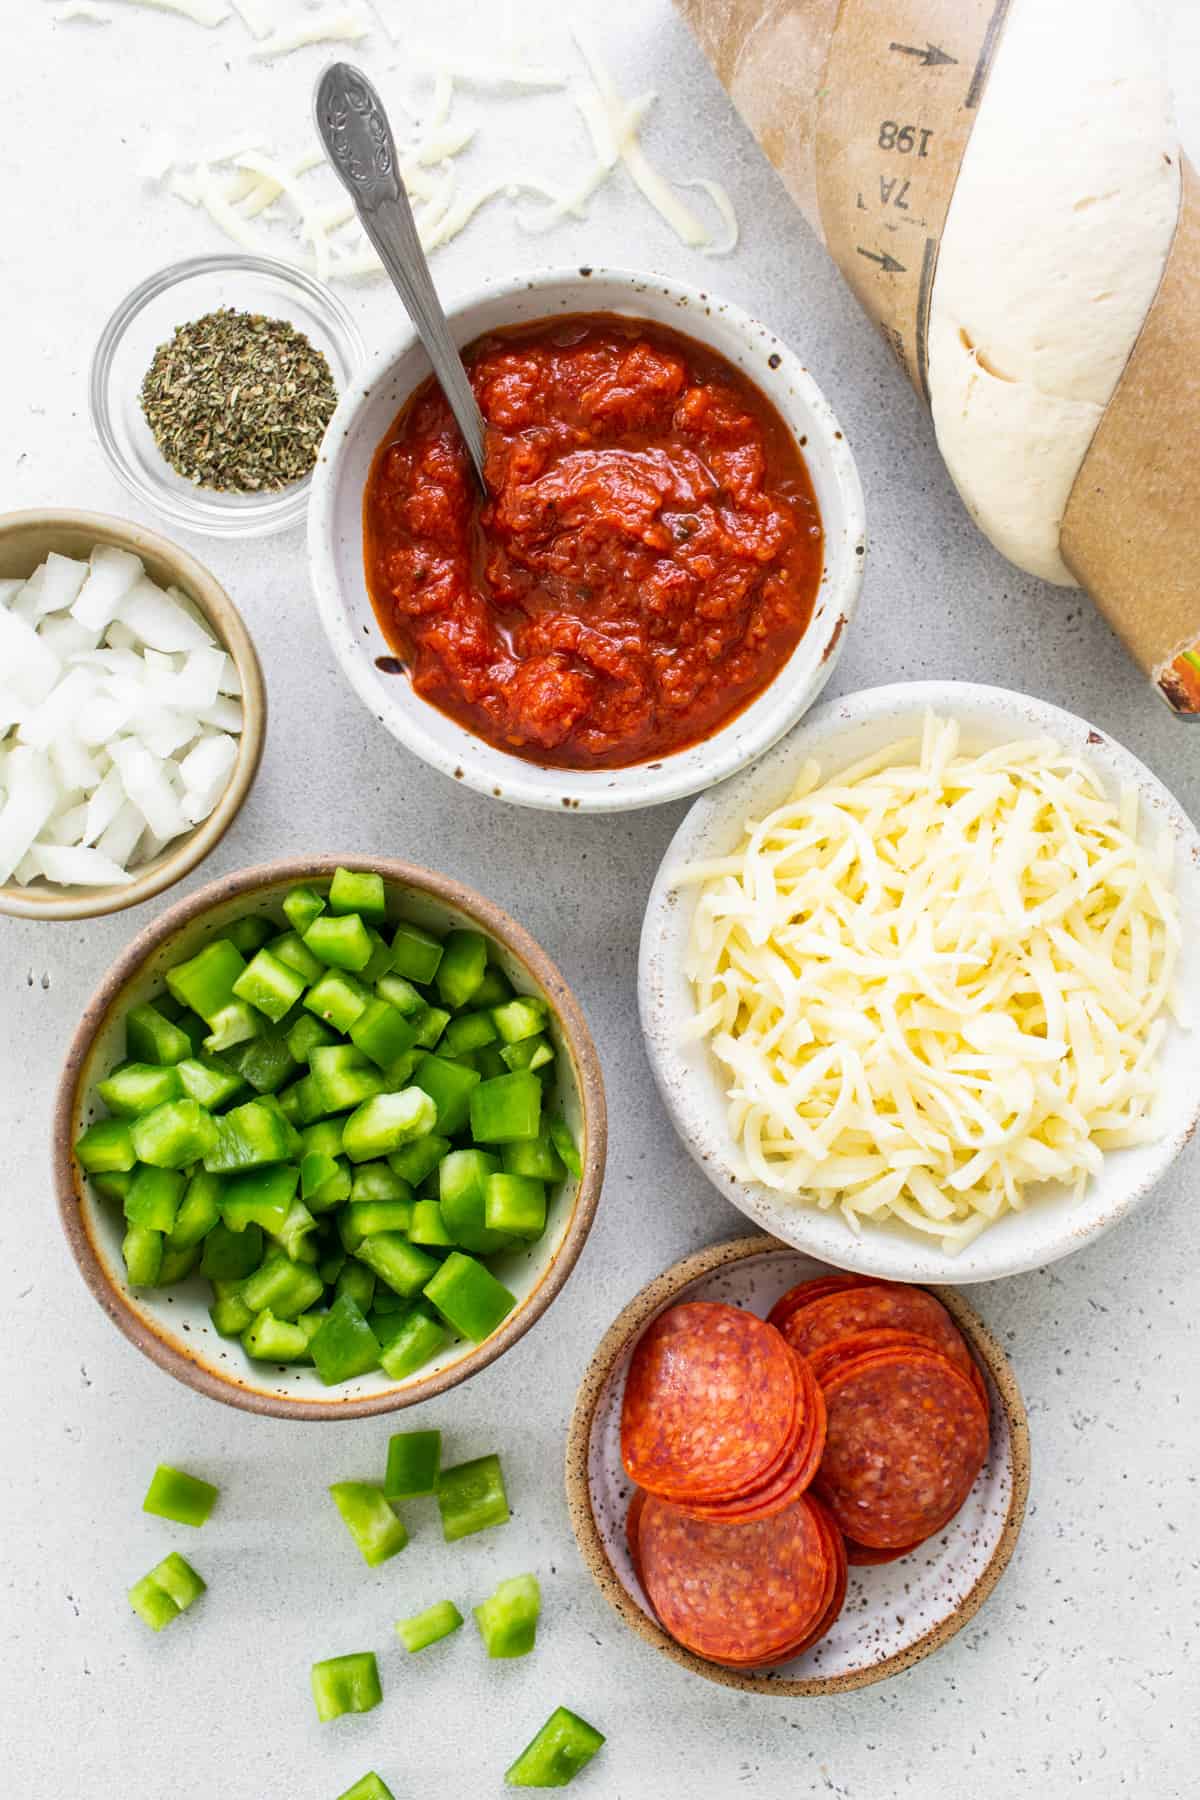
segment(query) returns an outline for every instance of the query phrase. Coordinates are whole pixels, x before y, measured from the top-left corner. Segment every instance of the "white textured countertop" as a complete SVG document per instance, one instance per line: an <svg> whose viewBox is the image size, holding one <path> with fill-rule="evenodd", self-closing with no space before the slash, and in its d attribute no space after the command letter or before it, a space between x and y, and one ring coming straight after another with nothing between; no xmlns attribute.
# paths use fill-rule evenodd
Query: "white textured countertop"
<svg viewBox="0 0 1200 1800"><path fill-rule="evenodd" d="M235 828L188 887L253 860L307 850L394 852L462 876L510 909L556 957L587 1010L606 1067L613 1130L606 1193L577 1273L536 1330L469 1386L394 1423L441 1426L455 1457L502 1450L515 1514L509 1527L445 1548L431 1507L409 1507L413 1546L379 1571L365 1570L323 1490L330 1481L379 1471L390 1422L298 1427L226 1410L174 1383L121 1339L88 1296L67 1256L46 1174L49 1107L65 1040L102 971L157 904L90 925L1 921L0 1397L4 1792L17 1800L330 1800L375 1766L402 1799L499 1795L504 1767L558 1702L584 1713L610 1740L576 1791L610 1800L836 1795L858 1800L1195 1794L1200 1743L1197 1355L1199 1146L1181 1161L1138 1219L1069 1261L970 1294L1011 1354L1028 1402L1035 1457L1031 1509L1013 1564L985 1609L949 1647L891 1683L825 1703L738 1696L690 1677L629 1635L590 1582L570 1536L560 1474L564 1432L578 1377L610 1318L643 1282L680 1255L742 1226L677 1145L651 1084L635 1019L635 955L644 897L681 807L608 820L521 813L453 787L393 745L335 671L309 597L301 533L253 544L189 541L235 596L257 638L271 691L271 725L261 775ZM836 406L861 464L871 543L865 597L832 691L910 677L960 677L1025 689L1084 714L1137 752L1200 815L1200 735L1171 721L1086 600L1019 576L974 532L935 453L927 420L745 132L666 0L581 3L627 92L660 90L645 142L667 171L719 175L737 201L744 241L723 263L684 250L619 176L596 197L590 218L542 239L520 233L504 210L485 212L434 264L447 294L498 266L618 262L671 271L741 301L797 347ZM284 147L302 147L318 47L271 65L249 62L236 20L213 32L113 2L113 24L54 24L57 4L0 8L5 115L0 190L6 233L0 507L60 504L135 515L90 438L86 414L87 359L104 318L133 282L173 258L219 247L205 217L140 185L135 166L149 128L166 124L196 150L252 125ZM405 1661L391 1622L446 1594L468 1604L525 1568L543 1579L544 1619L533 1658L489 1667L469 1628L442 1649ZM546 170L585 154L580 127L561 95L522 101L465 96L462 113L484 121L475 167L504 174L520 141ZM312 1660L371 1646L379 1652L386 1703L371 1716L318 1726L307 1687ZM211 1590L187 1621L154 1638L129 1614L124 1589L172 1547L192 1557ZM142 1492L159 1459L219 1482L220 1513L197 1535L141 1515ZM489 53L488 6L380 0L418 46ZM572 54L555 0L524 0L510 9L543 61L564 64ZM1179 0L1173 59L1182 92L1200 94L1200 5ZM348 294L369 340L397 327L397 303L377 285ZM358 52L389 95L405 86L398 52L376 33Z"/></svg>

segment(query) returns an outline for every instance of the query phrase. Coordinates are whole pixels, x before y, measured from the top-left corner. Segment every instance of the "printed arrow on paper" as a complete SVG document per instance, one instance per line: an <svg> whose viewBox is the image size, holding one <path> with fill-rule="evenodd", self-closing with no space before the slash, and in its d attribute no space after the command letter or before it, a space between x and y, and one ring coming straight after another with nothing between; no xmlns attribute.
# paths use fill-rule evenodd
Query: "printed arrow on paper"
<svg viewBox="0 0 1200 1800"><path fill-rule="evenodd" d="M924 67L931 67L956 64L957 60L946 53L932 43L928 43L924 50L917 46L910 46L893 42L888 46L891 51L918 58Z"/></svg>
<svg viewBox="0 0 1200 1800"><path fill-rule="evenodd" d="M906 272L906 267L887 253L875 253L861 247L857 247L857 253L868 259L877 262L884 273L900 272Z"/></svg>

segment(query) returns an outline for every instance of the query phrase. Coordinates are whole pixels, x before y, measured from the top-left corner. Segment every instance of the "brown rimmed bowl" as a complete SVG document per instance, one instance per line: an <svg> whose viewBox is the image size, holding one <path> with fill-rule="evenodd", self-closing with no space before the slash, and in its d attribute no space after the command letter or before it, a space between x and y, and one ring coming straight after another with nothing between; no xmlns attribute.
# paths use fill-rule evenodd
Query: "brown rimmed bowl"
<svg viewBox="0 0 1200 1800"><path fill-rule="evenodd" d="M439 1395L492 1363L535 1323L568 1279L590 1229L601 1189L606 1153L606 1105L599 1061L580 1007L556 966L527 932L494 903L448 877L399 860L348 854L283 860L253 867L222 878L174 905L138 935L112 967L84 1011L66 1056L54 1112L52 1154L61 1221L85 1282L119 1331L162 1368L203 1394L249 1411L292 1420L340 1420L390 1412ZM437 932L464 926L478 928L492 940L496 959L517 990L542 995L552 1010L550 1033L558 1050L558 1100L581 1149L583 1176L566 1180L552 1198L544 1236L491 1261L496 1273L517 1296L518 1305L493 1335L479 1345L456 1341L414 1375L396 1383L380 1371L328 1389L310 1367L253 1363L236 1340L217 1335L208 1316L209 1282L196 1276L165 1290L129 1289L124 1278L120 1246L124 1225L119 1206L97 1196L73 1157L73 1143L83 1127L104 1110L93 1098L96 1083L124 1053L123 1018L129 1008L161 992L166 968L192 955L236 917L257 912L282 921L281 897L299 881L324 890L338 864L379 873L388 885L389 917L405 916Z"/></svg>
<svg viewBox="0 0 1200 1800"><path fill-rule="evenodd" d="M0 578L29 577L51 552L84 559L101 543L127 550L141 559L150 578L161 585L178 587L189 599L237 666L242 688L243 723L236 760L223 794L211 814L188 832L171 841L158 856L137 867L129 884L105 887L66 887L39 880L26 886L11 882L0 887L0 913L46 920L73 920L104 915L134 906L163 891L197 866L217 845L237 815L251 787L261 759L267 720L266 690L255 646L237 608L213 575L191 555L152 530L115 517L76 510L29 510L0 517Z"/></svg>
<svg viewBox="0 0 1200 1800"><path fill-rule="evenodd" d="M621 1400L631 1353L647 1324L669 1305L699 1299L737 1304L764 1316L779 1296L796 1282L838 1271L769 1237L757 1235L718 1244L679 1261L649 1284L625 1307L602 1340L581 1383L569 1431L566 1464L567 1499L573 1527L586 1564L609 1603L638 1636L693 1674L742 1692L799 1697L828 1696L867 1686L900 1673L945 1644L968 1623L989 1596L1012 1556L1024 1517L1031 1471L1028 1421L1015 1376L1001 1347L955 1288L930 1287L958 1324L984 1374L990 1400L991 1446L990 1456L963 1508L947 1528L910 1555L890 1564L850 1569L846 1604L831 1633L804 1655L774 1670L748 1673L715 1665L687 1650L661 1628L634 1572L625 1537L625 1516L632 1488L621 1464L619 1434Z"/></svg>

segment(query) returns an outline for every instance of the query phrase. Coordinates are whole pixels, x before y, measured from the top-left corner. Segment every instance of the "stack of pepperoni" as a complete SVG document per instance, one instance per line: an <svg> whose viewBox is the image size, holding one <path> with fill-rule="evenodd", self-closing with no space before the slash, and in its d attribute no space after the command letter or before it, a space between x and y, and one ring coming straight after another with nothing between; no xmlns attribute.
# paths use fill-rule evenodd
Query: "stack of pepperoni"
<svg viewBox="0 0 1200 1800"><path fill-rule="evenodd" d="M882 1562L904 1554L945 1524L964 1500L988 1454L987 1390L964 1342L946 1310L925 1291L843 1275L799 1284L780 1299L767 1321L724 1303L688 1302L670 1309L653 1321L634 1350L624 1395L621 1438L624 1468L637 1486L626 1523L631 1554L644 1588L664 1626L679 1642L710 1661L737 1668L767 1667L800 1655L829 1631L845 1600L848 1563Z"/></svg>

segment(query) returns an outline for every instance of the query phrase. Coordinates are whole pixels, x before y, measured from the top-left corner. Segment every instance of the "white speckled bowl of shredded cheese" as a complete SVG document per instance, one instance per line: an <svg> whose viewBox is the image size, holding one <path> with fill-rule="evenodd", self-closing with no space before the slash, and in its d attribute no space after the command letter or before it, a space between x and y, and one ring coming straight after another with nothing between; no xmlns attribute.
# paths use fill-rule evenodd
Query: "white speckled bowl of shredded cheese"
<svg viewBox="0 0 1200 1800"><path fill-rule="evenodd" d="M1018 1272L1068 1255L1142 1203L1200 1121L1200 837L1178 804L1147 767L1083 720L1041 701L996 688L943 682L880 687L827 704L749 770L696 802L668 848L649 899L641 943L640 1004L650 1064L680 1137L711 1181L758 1225L797 1247L847 1269L903 1280L967 1283Z"/></svg>

